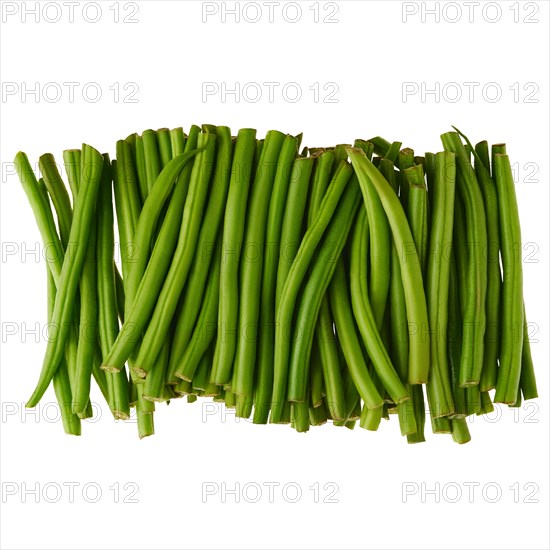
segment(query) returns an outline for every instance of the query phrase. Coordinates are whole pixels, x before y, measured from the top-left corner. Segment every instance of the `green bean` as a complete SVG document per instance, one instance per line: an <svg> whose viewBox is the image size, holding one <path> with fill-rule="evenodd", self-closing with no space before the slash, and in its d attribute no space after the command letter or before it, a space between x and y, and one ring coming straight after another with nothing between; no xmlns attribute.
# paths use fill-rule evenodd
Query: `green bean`
<svg viewBox="0 0 550 550"><path fill-rule="evenodd" d="M146 180L148 193L150 193L162 169L156 133L154 130L149 129L144 131L142 135L144 154Z"/></svg>
<svg viewBox="0 0 550 550"><path fill-rule="evenodd" d="M491 162L489 153L488 142L486 141L481 141L475 145L476 160L482 164L486 169L491 176Z"/></svg>
<svg viewBox="0 0 550 550"><path fill-rule="evenodd" d="M216 331L220 288L220 269L221 241L219 238L213 255L214 257L209 271L207 284L199 315L190 340L185 350L183 357L178 361L175 376L191 382L202 357L206 352L215 335Z"/></svg>
<svg viewBox="0 0 550 550"><path fill-rule="evenodd" d="M382 407L383 400L375 386L366 365L356 332L354 320L348 294L346 276L343 262L340 260L337 265L329 289L330 304L335 321L337 334L342 348L353 388L348 387L346 391L346 403L351 403L350 414L355 406L357 400L353 398L358 393L368 408Z"/></svg>
<svg viewBox="0 0 550 550"><path fill-rule="evenodd" d="M276 330L274 368L274 383L272 401L272 422L277 423L281 420L284 405L287 382L290 345L290 332L295 302L302 282L317 246L321 239L332 217L341 196L353 172L351 166L343 160L333 177L315 220L305 234L285 282L276 311Z"/></svg>
<svg viewBox="0 0 550 550"><path fill-rule="evenodd" d="M240 274L238 330L240 336L237 341L232 386L232 391L238 395L249 396L253 395L253 381L257 342L259 307L263 261L265 249L266 221L268 217L269 203L275 178L277 162L285 136L277 131L269 131L265 140L251 192L250 202L248 207ZM253 248L258 255L250 259L248 255ZM256 330L254 336L247 334L250 329Z"/></svg>
<svg viewBox="0 0 550 550"><path fill-rule="evenodd" d="M384 158L391 160L396 165L399 158L402 142L392 142L389 146L387 150L384 155Z"/></svg>
<svg viewBox="0 0 550 550"><path fill-rule="evenodd" d="M291 425L297 432L302 433L309 431L310 425L309 410L309 406L307 402L292 402L291 405Z"/></svg>
<svg viewBox="0 0 550 550"><path fill-rule="evenodd" d="M410 185L404 172L406 170L415 166L414 161L414 151L409 148L405 148L399 151L395 160L391 154L392 148L391 148L386 157L396 162L399 169L400 191L400 197L399 197L405 211L408 211L408 200Z"/></svg>
<svg viewBox="0 0 550 550"><path fill-rule="evenodd" d="M73 198L77 196L80 183L81 165L81 149L64 150L63 153L64 165L67 173L67 177Z"/></svg>
<svg viewBox="0 0 550 550"><path fill-rule="evenodd" d="M56 397L60 408L61 416L65 433L72 435L81 435L81 423L80 419L72 410L72 394L68 371L64 358L62 358L57 371L53 379L53 384ZM50 324L54 306L56 289L55 282L49 266L47 267L48 279L47 291L48 301L48 322Z"/></svg>
<svg viewBox="0 0 550 550"><path fill-rule="evenodd" d="M154 409L154 403L143 398L144 384L137 384L136 386L137 395L136 410L138 429L138 433L140 440L154 434L154 417L153 413Z"/></svg>
<svg viewBox="0 0 550 550"><path fill-rule="evenodd" d="M459 444L463 444L469 442L471 438L468 426L464 418L451 419L452 437L455 442Z"/></svg>
<svg viewBox="0 0 550 550"><path fill-rule="evenodd" d="M309 419L310 425L315 426L319 426L325 424L329 418L328 413L328 408L325 400L323 399L318 407L309 407Z"/></svg>
<svg viewBox="0 0 550 550"><path fill-rule="evenodd" d="M309 382L311 402L311 406L314 408L321 406L323 402L324 388L324 381L323 372L321 364L319 348L314 340L311 351L310 368L310 377ZM321 304L325 302L325 297L323 297Z"/></svg>
<svg viewBox="0 0 550 550"><path fill-rule="evenodd" d="M210 196L200 231L196 248L195 260L191 268L187 285L180 312L176 320L167 376L168 383L176 384L175 372L189 342L199 312L212 257L213 250L222 220L227 199L230 176L232 152L231 133L229 127L217 127L217 135L218 149ZM144 340L137 362L143 369L154 360L155 347Z"/></svg>
<svg viewBox="0 0 550 550"><path fill-rule="evenodd" d="M462 347L463 315L460 302L460 281L457 256L460 252L456 247L456 238L451 253L449 268L448 322L447 330L448 350L448 363L450 367L450 379L451 383L454 407L453 417L465 417L467 413L466 394L466 389L460 386L460 370ZM455 195L455 227L456 225L456 214L459 210L456 209L459 197ZM428 391L428 398L430 403L431 395ZM432 418L437 417L432 411Z"/></svg>
<svg viewBox="0 0 550 550"><path fill-rule="evenodd" d="M383 138L378 136L369 139L368 141L372 143L374 147L374 153L382 157L386 157L389 148L391 144Z"/></svg>
<svg viewBox="0 0 550 550"><path fill-rule="evenodd" d="M520 385L524 400L532 399L538 397L538 393L535 376L529 338L528 326L525 313L525 305L524 308L523 342L522 353L522 361L520 381Z"/></svg>
<svg viewBox="0 0 550 550"><path fill-rule="evenodd" d="M135 142L135 163L139 186L139 191L141 204L144 204L148 195L147 177L147 173L145 161L145 151L142 136L136 135Z"/></svg>
<svg viewBox="0 0 550 550"><path fill-rule="evenodd" d="M371 160L374 152L374 144L369 141L364 140L360 139L356 139L353 146L362 149L365 153L367 157L370 161Z"/></svg>
<svg viewBox="0 0 550 550"><path fill-rule="evenodd" d="M499 349L499 337L498 330L500 318L500 311L501 279L499 253L500 247L498 201L496 186L490 174L489 157L487 142L478 143L475 149L466 136L455 128L465 141L475 159L475 170L482 194L486 213L487 250L486 252L488 265L486 303L486 324L484 346L484 355L480 381L481 391L487 391L496 387Z"/></svg>
<svg viewBox="0 0 550 550"><path fill-rule="evenodd" d="M192 387L194 391L200 390L205 391L208 385L209 373L211 364L210 359L208 352L210 345L207 350L200 359L198 366L192 380Z"/></svg>
<svg viewBox="0 0 550 550"><path fill-rule="evenodd" d="M250 183L256 149L256 131L252 129L241 129L238 134L234 152L227 200L224 219L220 279L220 294L218 318L219 330L215 350L211 375L211 382L220 385L227 384L231 377L232 368L236 346L239 302L239 285L238 278L241 250L245 223Z"/></svg>
<svg viewBox="0 0 550 550"><path fill-rule="evenodd" d="M128 208L129 212L120 213L122 216L133 221L130 232L125 238L128 247L133 246L134 235L142 208L139 195L139 186L131 153L131 147L125 140L119 140L116 145L116 155L117 153L116 165L115 197L118 187L120 193L125 195L122 200L121 208ZM123 269L125 264L134 259L130 257L125 260L124 255L128 255L132 253L132 249L128 248L123 251Z"/></svg>
<svg viewBox="0 0 550 550"><path fill-rule="evenodd" d="M80 278L80 325L73 388L73 412L81 418L85 418L86 412L90 399L90 391L95 349L97 345L98 331L98 286L96 262L97 225L96 220L92 218L89 230L88 245L86 257L83 263ZM110 179L110 170L109 159L104 157L103 171Z"/></svg>
<svg viewBox="0 0 550 550"><path fill-rule="evenodd" d="M489 414L494 411L494 408L489 392L481 392L480 396L481 402L480 412L477 414Z"/></svg>
<svg viewBox="0 0 550 550"><path fill-rule="evenodd" d="M498 403L512 403L516 402L521 372L524 318L523 299L523 280L521 250L521 231L514 182L509 157L502 154L496 154L494 162L500 221L500 232L503 275L502 302L501 343L500 366L494 401Z"/></svg>
<svg viewBox="0 0 550 550"><path fill-rule="evenodd" d="M44 182L52 199L55 209L58 214L59 229L62 245L67 248L69 241L70 228L73 214L70 199L63 181L59 173L55 159L50 153L41 156L39 160L39 167L43 177Z"/></svg>
<svg viewBox="0 0 550 550"><path fill-rule="evenodd" d="M93 148L84 143L83 148L83 169L81 187L75 206L73 221L70 230L68 243L76 243L74 253L65 254L59 280L52 319L52 324L59 328L56 339L48 341L41 374L36 388L28 402L28 407L36 406L46 390L56 371L62 356L70 327L67 320L71 318L74 301L87 247L90 223L93 216L103 161L103 157Z"/></svg>
<svg viewBox="0 0 550 550"><path fill-rule="evenodd" d="M460 372L460 386L478 385L483 364L484 350L484 337L486 322L486 314L485 310L487 287L487 260L486 256L487 242L486 218L483 199L475 173L459 135L455 132L448 132L441 136L445 150L454 152L456 156L457 176L457 186L465 208L466 228L466 238L469 246L468 255L468 270L465 284L467 291L467 301L463 321L465 330L468 330L468 336L463 338Z"/></svg>
<svg viewBox="0 0 550 550"><path fill-rule="evenodd" d="M139 337L151 315L157 320L161 311L171 319L185 280L194 252L199 222L208 188L207 182L209 178L215 146L215 136L208 134L200 134L198 159L194 163L188 190L185 176L186 172L182 172L182 179L178 178L178 183L181 187L178 195L186 195L185 206L182 214L180 200L170 202L166 216L149 262L133 299L129 282L126 290L126 302L131 302L125 317L125 322L108 356L103 358L103 368L117 372L120 369L136 345ZM144 206L136 232L136 242L147 242L148 238L139 238L140 229L150 224L141 221L151 219L150 212L145 212L148 201L155 199L155 191L162 182L162 173ZM182 158L189 160L197 150L173 159L163 171L166 175L172 165ZM147 372L134 365L134 371L143 378ZM177 175L169 173L165 178L170 180ZM131 270L130 275L134 276L137 264ZM181 218L181 223L178 237L178 222ZM175 239L177 244L174 252ZM140 251L144 249L138 245Z"/></svg>
<svg viewBox="0 0 550 550"><path fill-rule="evenodd" d="M89 300L96 299L97 303L98 332L102 355L106 356L113 345L119 332L118 309L116 298L116 290L114 260L114 222L112 200L112 189L111 172L108 165L109 159L105 154L103 173L98 196L98 205L96 210L97 238L96 258L97 264L97 287L88 293L82 288L85 282L85 274L83 270L81 285L81 296L87 295ZM120 419L126 419L130 416L128 382L126 372L122 370L118 373L106 373L108 384L110 388L109 406L115 418ZM84 269L89 268L86 264Z"/></svg>
<svg viewBox="0 0 550 550"><path fill-rule="evenodd" d="M429 238L428 221L428 206L427 189L424 177L424 172L421 165L414 165L403 172L404 177L409 186L409 194L407 202L407 214L414 242L417 249L423 277L425 280L426 266L426 261L428 257L428 242Z"/></svg>
<svg viewBox="0 0 550 550"><path fill-rule="evenodd" d="M451 420L447 417L442 417L436 418L432 416L431 418L432 430L434 434L452 434Z"/></svg>
<svg viewBox="0 0 550 550"><path fill-rule="evenodd" d="M170 138L172 154L172 158L184 152L187 137L184 133L182 128L180 127L170 130Z"/></svg>
<svg viewBox="0 0 550 550"><path fill-rule="evenodd" d="M401 271L399 255L395 243L392 239L391 248L391 268L389 297L390 301L391 323L393 337L392 362L395 366L402 380L406 381L408 377L408 331L405 298L401 275ZM380 163L379 169L392 188L397 197L398 187L393 162L387 159L382 159Z"/></svg>
<svg viewBox="0 0 550 550"><path fill-rule="evenodd" d="M367 209L361 208L356 221L352 239L350 270L351 299L354 315L365 346L378 376L383 386L389 393L396 404L408 399L409 395L402 383L391 362L380 335L379 328L370 303L367 285L367 259L369 234L371 218L367 218ZM371 246L374 241L370 239Z"/></svg>
<svg viewBox="0 0 550 550"><path fill-rule="evenodd" d="M432 192L433 210L427 269L426 290L428 305L428 314L431 334L430 345L431 368L427 387L429 404L432 415L436 418L454 413L453 397L449 377L449 368L447 350L448 304L449 288L450 264L449 252L452 245L454 212L456 166L454 154L449 152L440 152L435 156L435 175ZM414 201L411 189L410 203Z"/></svg>
<svg viewBox="0 0 550 550"><path fill-rule="evenodd" d="M158 144L158 148L160 157L160 167L161 169L168 164L168 163L173 157L170 132L167 128L161 128L156 131L156 135Z"/></svg>
<svg viewBox="0 0 550 550"><path fill-rule="evenodd" d="M163 342L155 361L154 367L145 379L143 394L144 399L156 402L160 402L165 401L164 394L165 379L169 361L171 342L171 336L169 335Z"/></svg>
<svg viewBox="0 0 550 550"><path fill-rule="evenodd" d="M300 166L309 180L314 160L310 158L298 158L295 163L298 147L297 138L287 134L281 148L270 201L265 241L265 252L263 260L262 280L260 293L259 338L257 353L257 370L254 395L254 423L267 423L271 400L273 381L273 350L275 335L274 319L275 315L275 298L277 279L277 269L279 261L283 220L289 187L294 166Z"/></svg>
<svg viewBox="0 0 550 550"><path fill-rule="evenodd" d="M409 424L414 426L414 432L404 434L407 436L407 440L409 444L425 442L424 430L425 420L424 393L421 385L414 385L406 387L410 391L410 395L413 406L412 408L412 412L414 416L414 423L407 418L405 418L405 425ZM410 408L406 408L406 414L411 414Z"/></svg>
<svg viewBox="0 0 550 550"><path fill-rule="evenodd" d="M383 405L375 408L368 408L367 406L363 406L361 413L360 422L360 427L367 430L372 431L377 431L379 427L382 418L383 412Z"/></svg>
<svg viewBox="0 0 550 550"><path fill-rule="evenodd" d="M366 187L371 184L375 187L387 216L397 249L402 251L404 255L401 264L401 271L409 325L415 328L414 332L409 335L409 358L408 383L415 384L427 382L429 366L429 339L423 331L428 327L426 302L422 282L422 276L419 259L414 244L411 232L402 208L391 187L385 179L366 157L361 150L350 148L348 151L362 188ZM414 251L410 251L411 245Z"/></svg>
<svg viewBox="0 0 550 550"><path fill-rule="evenodd" d="M275 295L275 312L277 311L288 275L298 252L302 235L302 225L295 220L302 220L304 215L310 183L312 166L312 156L305 159L296 159L293 166L281 232L280 247L280 253L278 259L276 288ZM325 169L325 173L323 177L331 175Z"/></svg>

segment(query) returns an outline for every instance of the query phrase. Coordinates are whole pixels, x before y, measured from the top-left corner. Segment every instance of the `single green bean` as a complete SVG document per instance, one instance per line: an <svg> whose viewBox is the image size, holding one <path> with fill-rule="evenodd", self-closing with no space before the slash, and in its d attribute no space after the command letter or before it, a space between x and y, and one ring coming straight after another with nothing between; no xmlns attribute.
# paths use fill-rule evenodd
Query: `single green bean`
<svg viewBox="0 0 550 550"><path fill-rule="evenodd" d="M503 274L500 366L494 402L511 404L516 401L521 373L524 322L523 295L523 280L521 250L521 231L513 175L508 155L496 154L494 162L500 221L500 234Z"/></svg>
<svg viewBox="0 0 550 550"><path fill-rule="evenodd" d="M142 136L144 153L145 169L148 193L150 193L162 169L161 159L160 157L156 133L153 129L143 131Z"/></svg>
<svg viewBox="0 0 550 550"><path fill-rule="evenodd" d="M64 166L67 173L67 177L73 198L77 196L80 183L81 165L81 149L72 149L63 151Z"/></svg>
<svg viewBox="0 0 550 550"><path fill-rule="evenodd" d="M430 341L431 353L431 367L427 387L429 404L432 415L436 418L454 413L454 406L449 371L447 345L448 307L450 267L450 250L452 245L453 229L456 167L454 154L450 152L440 152L435 156L435 175L432 192L433 206L432 224L427 257L427 269L426 290L431 337ZM409 205L415 200L411 190Z"/></svg>
<svg viewBox="0 0 550 550"><path fill-rule="evenodd" d="M156 135L158 143L158 147L160 158L160 165L161 169L168 164L168 163L173 157L170 132L167 128L161 128L156 131Z"/></svg>

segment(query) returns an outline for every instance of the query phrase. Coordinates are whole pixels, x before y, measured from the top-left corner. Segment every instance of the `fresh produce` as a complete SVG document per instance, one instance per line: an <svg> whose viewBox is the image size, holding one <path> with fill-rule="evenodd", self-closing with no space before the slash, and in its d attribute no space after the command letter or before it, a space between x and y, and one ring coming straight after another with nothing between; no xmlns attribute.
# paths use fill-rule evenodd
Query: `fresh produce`
<svg viewBox="0 0 550 550"><path fill-rule="evenodd" d="M94 379L115 419L127 419L135 407L140 438L153 434L156 404L187 396L187 402L209 397L258 424L288 423L300 433L331 420L334 426L375 430L394 414L408 443L425 442L424 423L428 411L433 433L448 433L459 444L471 440L466 417L493 412L493 402L515 407L537 395L523 296L520 222L510 161L504 145L473 144L458 130L441 135L444 151L416 156L413 150L379 137L323 148L300 148L302 138L271 130L260 140L253 129L241 129L235 138L226 126L192 126L187 136L181 128L148 130L116 142L116 160L88 145L63 152L67 187L51 153L39 157L40 180L23 152L16 154L16 169L34 214L45 247L49 250L47 272L49 337L39 381L26 406L37 406L52 381L66 433L81 435L81 419L91 416L90 390ZM120 242L120 266L115 261L115 242Z"/></svg>

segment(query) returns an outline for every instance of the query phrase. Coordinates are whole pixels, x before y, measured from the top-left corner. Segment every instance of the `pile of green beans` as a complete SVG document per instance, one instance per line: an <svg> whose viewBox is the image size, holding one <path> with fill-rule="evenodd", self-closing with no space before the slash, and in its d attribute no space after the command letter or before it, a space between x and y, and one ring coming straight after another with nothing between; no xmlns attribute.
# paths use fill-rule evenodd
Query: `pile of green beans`
<svg viewBox="0 0 550 550"><path fill-rule="evenodd" d="M504 144L472 143L456 129L441 136L444 151L416 156L413 150L379 137L331 147L301 148L302 137L271 130L260 140L253 129L241 129L235 137L225 125L149 130L116 142L116 160L87 145L63 152L63 170L50 153L40 157L38 179L24 153L16 154L15 166L31 206L46 250L49 336L39 381L26 406L36 407L52 381L66 433L80 435L82 420L92 416L90 395L93 377L115 419L127 419L135 413L140 438L154 433L153 415L157 404L186 396L188 403L207 396L258 424L288 424L301 433L330 420L335 426L375 430L394 413L409 443L423 442L427 411L434 433L448 433L459 444L471 440L466 417L491 413L495 402L515 407L537 395L523 296L521 232L511 164Z"/></svg>

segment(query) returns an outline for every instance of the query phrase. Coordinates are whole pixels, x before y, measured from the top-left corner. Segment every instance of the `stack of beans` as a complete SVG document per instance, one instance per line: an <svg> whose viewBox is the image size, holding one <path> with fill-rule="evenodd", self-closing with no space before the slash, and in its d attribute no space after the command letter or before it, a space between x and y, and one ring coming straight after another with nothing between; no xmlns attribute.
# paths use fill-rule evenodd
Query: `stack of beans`
<svg viewBox="0 0 550 550"><path fill-rule="evenodd" d="M35 407L52 381L67 434L81 434L80 420L91 416L91 378L97 383L115 419L127 419L135 406L140 437L152 435L155 404L186 396L189 403L208 396L256 423L288 423L300 433L331 420L333 425L377 430L382 420L396 414L402 434L411 443L424 441L426 396L433 433L449 433L458 444L470 440L466 417L492 412L494 402L516 407L537 395L523 302L520 226L512 170L505 146L481 142L474 146L458 130L441 135L444 151L415 157L414 150L378 137L344 146L301 149L301 137L270 131L260 140L253 129L241 129L235 138L227 126L198 126L136 133L116 143L116 161L87 145L62 153L68 188L51 153L39 158L41 178L37 179L25 154L18 153L14 162L38 224L47 254L49 338L39 382L26 406ZM120 243L121 263L115 262L115 244Z"/></svg>

